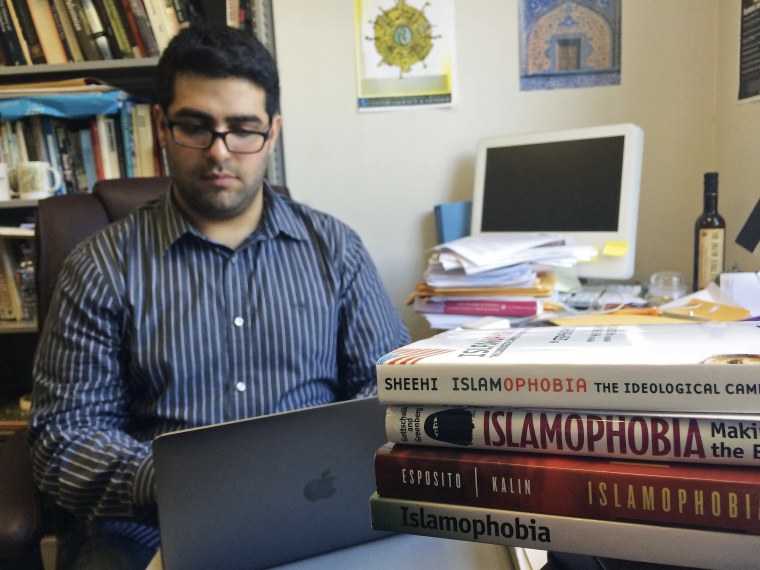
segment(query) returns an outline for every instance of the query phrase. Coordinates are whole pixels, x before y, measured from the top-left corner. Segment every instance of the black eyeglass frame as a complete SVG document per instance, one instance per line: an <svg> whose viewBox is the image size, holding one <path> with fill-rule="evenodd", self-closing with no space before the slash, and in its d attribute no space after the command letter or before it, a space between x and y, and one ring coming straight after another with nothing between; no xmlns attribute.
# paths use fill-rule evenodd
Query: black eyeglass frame
<svg viewBox="0 0 760 570"><path fill-rule="evenodd" d="M171 135L173 141L179 146L196 150L207 150L214 144L218 137L224 144L226 149L231 153L236 154L255 154L262 151L271 134L271 128L264 132L246 130L245 133L260 135L263 139L261 146L257 151L246 151L232 150L229 146L226 140L226 136L235 131L217 131L213 129L199 125L191 125L197 128L202 129L210 133L212 138L206 146L194 146L178 141L173 130L175 126L192 126L187 123L179 121L173 121L164 115L164 122Z"/></svg>

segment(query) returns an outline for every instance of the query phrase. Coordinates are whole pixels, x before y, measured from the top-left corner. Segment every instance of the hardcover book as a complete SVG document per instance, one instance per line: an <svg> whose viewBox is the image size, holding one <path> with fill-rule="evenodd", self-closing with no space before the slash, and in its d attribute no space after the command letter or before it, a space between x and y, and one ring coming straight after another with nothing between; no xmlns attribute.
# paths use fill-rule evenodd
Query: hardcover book
<svg viewBox="0 0 760 570"><path fill-rule="evenodd" d="M596 413L572 410L541 410L452 406L405 405L388 407L386 415L386 432L389 442L400 444L487 450L604 457L618 459L739 465L754 467L760 466L760 415L733 415L689 414L673 415L608 411Z"/></svg>
<svg viewBox="0 0 760 570"><path fill-rule="evenodd" d="M760 408L760 328L753 322L707 323L629 326L533 327L499 330L457 329L398 348L377 361L378 394L381 404L431 404L586 410L615 409L624 411L742 413L756 413Z"/></svg>
<svg viewBox="0 0 760 570"><path fill-rule="evenodd" d="M541 455L401 446L388 443L376 452L375 465L377 492L382 496L605 520L631 521L736 532L760 535L760 469L733 466L613 461L592 457L573 457L558 455Z"/></svg>
<svg viewBox="0 0 760 570"><path fill-rule="evenodd" d="M704 530L577 518L510 510L499 510L441 503L388 498L373 494L370 499L373 529L441 538L523 547L654 563L718 570L731 570L755 568L760 557L760 541L757 536Z"/></svg>
<svg viewBox="0 0 760 570"><path fill-rule="evenodd" d="M477 298L479 299L467 298L460 299L454 298L431 298L416 297L413 302L413 308L415 312L430 314L445 314L487 316L500 316L511 317L534 316L542 311L543 305L541 301L533 299Z"/></svg>

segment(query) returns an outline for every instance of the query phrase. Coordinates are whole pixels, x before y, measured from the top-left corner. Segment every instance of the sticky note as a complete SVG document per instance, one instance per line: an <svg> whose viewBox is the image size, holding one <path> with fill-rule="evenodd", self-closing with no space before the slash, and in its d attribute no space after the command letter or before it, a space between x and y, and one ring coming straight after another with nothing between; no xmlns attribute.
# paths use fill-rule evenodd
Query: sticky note
<svg viewBox="0 0 760 570"><path fill-rule="evenodd" d="M605 243L602 253L602 255L616 257L621 257L627 254L628 250L628 243L620 241L609 241Z"/></svg>

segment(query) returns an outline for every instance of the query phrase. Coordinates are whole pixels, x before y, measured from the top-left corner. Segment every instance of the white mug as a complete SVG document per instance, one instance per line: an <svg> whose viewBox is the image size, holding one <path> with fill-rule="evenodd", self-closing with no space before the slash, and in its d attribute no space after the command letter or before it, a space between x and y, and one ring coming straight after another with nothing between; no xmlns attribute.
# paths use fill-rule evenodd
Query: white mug
<svg viewBox="0 0 760 570"><path fill-rule="evenodd" d="M44 161L29 161L19 163L16 168L18 181L19 197L22 199L43 199L51 196L62 186L63 178L61 172L54 168L48 163Z"/></svg>
<svg viewBox="0 0 760 570"><path fill-rule="evenodd" d="M11 200L11 196L10 177L7 163L0 163L0 201Z"/></svg>

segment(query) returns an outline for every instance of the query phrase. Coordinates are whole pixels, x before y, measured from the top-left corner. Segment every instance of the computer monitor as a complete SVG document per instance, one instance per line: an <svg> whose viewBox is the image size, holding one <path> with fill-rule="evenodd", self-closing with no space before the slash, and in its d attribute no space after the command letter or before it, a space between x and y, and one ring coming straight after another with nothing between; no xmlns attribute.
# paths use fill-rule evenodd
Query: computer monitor
<svg viewBox="0 0 760 570"><path fill-rule="evenodd" d="M541 233L573 238L578 242L595 246L599 254L594 261L579 263L576 267L578 278L622 280L631 278L634 271L639 192L643 151L643 130L634 124L619 124L560 131L523 134L483 139L477 145L471 231L471 235L486 234Z"/></svg>

